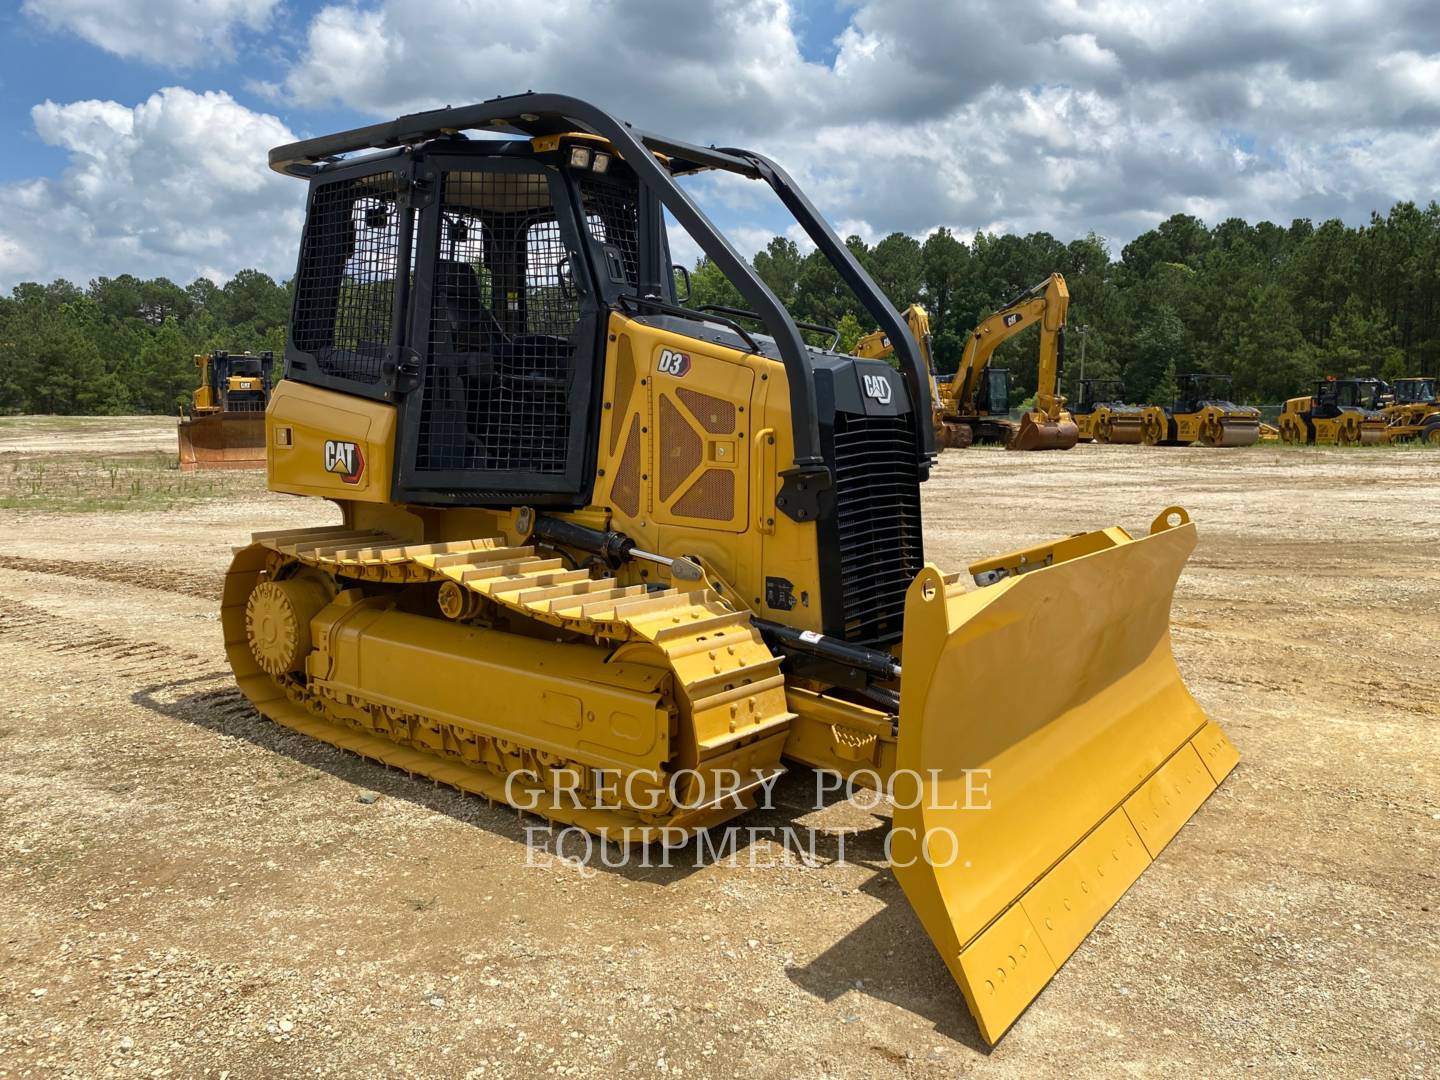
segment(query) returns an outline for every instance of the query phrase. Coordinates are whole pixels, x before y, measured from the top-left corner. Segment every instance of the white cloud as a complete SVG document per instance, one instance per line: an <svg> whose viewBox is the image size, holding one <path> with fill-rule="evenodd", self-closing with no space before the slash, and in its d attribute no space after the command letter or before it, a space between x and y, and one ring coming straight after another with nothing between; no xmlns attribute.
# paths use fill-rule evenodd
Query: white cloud
<svg viewBox="0 0 1440 1080"><path fill-rule="evenodd" d="M67 277L81 284L96 276L130 273L140 276L166 275L185 283L199 275L228 274L248 266L287 276L291 272L302 219L304 185L269 171L266 162L269 148L295 138L278 118L248 110L223 93L166 88L133 108L113 101L45 102L31 110L36 132L46 143L65 149L69 163L59 178L29 180L0 188L0 286L8 287L25 278Z"/></svg>
<svg viewBox="0 0 1440 1080"><path fill-rule="evenodd" d="M1064 238L1095 229L1121 242L1171 213L1197 207L1212 218L1341 214L1353 219L1400 198L1426 198L1431 190L1440 107L1440 33L1423 0L1340 0L1327 6L1292 0L1256 7L1245 0L1154 0L977 0L936 6L932 0L863 0L857 3L829 65L804 59L786 0L745 0L688 5L562 1L524 9L500 0L382 0L373 7L330 6L318 12L281 92L306 107L342 103L382 116L534 88L587 96L640 125L705 142L750 143L785 164L829 216L868 236L898 229L921 235L943 224L963 233L979 227L1050 231ZM718 182L702 191L728 220L747 220L737 239L749 244L758 203Z"/></svg>
<svg viewBox="0 0 1440 1080"><path fill-rule="evenodd" d="M1440 30L1431 0L1282 0L1258 7L1246 0L955 0L854 0L829 64L805 58L791 0L554 0L540 7L501 0L368 0L331 4L313 13L290 58L278 83L256 83L283 109L344 107L382 118L529 89L570 93L595 101L639 126L706 143L753 146L784 164L832 221L869 237L899 230L921 236L943 225L962 235L978 228L1050 232L1065 240L1093 229L1120 245L1171 214L1189 209L1214 219L1342 216L1353 223L1401 198L1431 199L1440 159ZM129 249L148 266L213 269L256 263L286 272L297 239L292 219L303 192L263 173L264 150L281 137L257 132L255 124L281 125L224 100L245 122L245 145L219 150L215 125L188 147L166 133L192 110L169 90L154 107L90 101L36 110L37 132L72 155L65 177L4 188L1 208L39 199L68 228L92 230L112 269ZM238 28L260 25L273 14L276 0L144 0L115 12L100 0L26 0L26 11L131 56L195 52L195 40L223 49ZM701 204L733 229L742 252L789 223L768 194L731 177L697 177ZM27 260L40 275L57 245L16 241L16 224L0 223L0 276ZM173 179L158 163L133 178L113 165L161 144L187 162ZM243 205L255 227L237 232L229 217L173 211L170 201ZM149 206L166 226L144 231L132 213ZM242 236L259 250L215 251L228 236ZM157 11L174 19L175 33L151 32ZM292 216L283 228L259 208L267 204ZM78 268L88 250L77 247L63 265ZM108 212L121 201L130 218Z"/></svg>
<svg viewBox="0 0 1440 1080"><path fill-rule="evenodd" d="M22 11L52 29L73 33L98 47L122 57L140 59L171 68L202 67L215 53L225 60L233 57L236 30L262 31L268 25L279 0L65 0L24 0Z"/></svg>

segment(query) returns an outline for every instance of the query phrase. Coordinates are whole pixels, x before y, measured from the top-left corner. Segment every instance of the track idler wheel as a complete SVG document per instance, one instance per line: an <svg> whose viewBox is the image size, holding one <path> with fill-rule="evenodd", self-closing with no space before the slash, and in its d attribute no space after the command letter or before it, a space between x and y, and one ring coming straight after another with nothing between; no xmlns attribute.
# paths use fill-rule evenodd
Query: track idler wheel
<svg viewBox="0 0 1440 1080"><path fill-rule="evenodd" d="M267 580L258 584L247 599L245 613L246 635L252 653L259 667L275 679L301 670L312 647L310 629L311 621L334 597L328 581L309 576L298 576L281 581Z"/></svg>

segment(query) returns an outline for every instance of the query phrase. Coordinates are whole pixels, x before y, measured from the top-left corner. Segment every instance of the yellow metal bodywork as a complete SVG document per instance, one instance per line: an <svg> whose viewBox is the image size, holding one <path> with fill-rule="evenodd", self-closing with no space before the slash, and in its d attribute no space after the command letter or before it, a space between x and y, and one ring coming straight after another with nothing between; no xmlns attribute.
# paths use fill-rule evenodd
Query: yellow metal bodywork
<svg viewBox="0 0 1440 1080"><path fill-rule="evenodd" d="M910 587L906 612L897 767L927 782L897 795L892 853L896 876L958 983L987 1041L997 1040L1091 930L1231 769L1238 755L1185 689L1170 649L1169 612L1172 587L1195 543L1194 528L1178 509L1160 516L1150 536L1137 540L1116 528L983 563L1012 568L996 585L970 592L929 566ZM1020 656L1044 654L1044 678L1007 676Z"/></svg>
<svg viewBox="0 0 1440 1080"><path fill-rule="evenodd" d="M903 317L919 349L930 380L932 419L937 449L962 448L973 444L973 433L969 427L947 418L944 395L947 391L936 378L932 347L932 336L927 311L922 305L912 303L903 313ZM894 348L887 334L881 330L875 330L859 339L852 351L853 356L870 359L891 359L894 355Z"/></svg>
<svg viewBox="0 0 1440 1080"><path fill-rule="evenodd" d="M1174 582L1195 542L1193 526L1174 510L1143 540L1110 528L977 563L970 571L995 584L971 589L927 566L908 589L900 676L877 689L899 693L898 712L861 704L844 689L789 675L752 620L752 613L803 631L822 628L817 525L777 512L776 498L795 457L786 375L780 362L611 313L607 321L592 505L559 517L624 533L641 549L695 560L705 580L681 583L651 562L600 568L583 553L537 542L529 510L408 505L393 502L398 418L394 406L290 381L277 384L266 417L268 479L273 490L336 502L343 525L260 534L238 552L226 580L221 614L227 652L241 690L269 718L312 736L488 798L520 802L510 780L524 770L529 810L604 835L663 841L667 828L701 829L743 813L783 757L903 792L905 784L938 800L897 800L894 870L989 1041L995 1041L1235 762L1233 749L1187 693L1169 648L1168 612ZM640 794L659 794L668 775L733 771L749 778L731 800L707 798L687 806L601 805L604 771L659 774ZM1064 321L1063 279L1054 274L1040 296L1029 296L977 329L963 371L982 371L999 342L1034 321L1052 338ZM1067 418L1042 349L1042 412ZM990 812L944 810L949 796L974 797L981 769ZM766 606L766 578L786 578L796 600L788 611ZM920 858L947 831L965 854L958 862ZM664 354L687 356L679 376Z"/></svg>
<svg viewBox="0 0 1440 1080"><path fill-rule="evenodd" d="M289 701L249 659L244 599L275 555L257 544L227 591L226 635L241 683L263 711L299 730L495 799L513 798L498 770L539 761L553 770L661 770L688 738L761 776L784 757L902 792L908 777L936 775L935 805L984 790L991 810L954 812L898 803L893 847L896 873L990 1042L996 1040L1234 763L1234 751L1186 691L1169 648L1168 615L1172 587L1195 541L1182 511L1166 511L1150 536L1138 541L1114 527L974 563L969 572L997 584L970 590L929 567L910 586L901 664L899 720L814 685L792 684L756 714L760 741L729 748L676 725L663 693L668 663L686 680L708 676L708 654L673 645L669 657L641 650L618 670L597 642L557 643L513 623L466 628L345 593L313 616L307 670L331 721ZM594 507L573 517L622 530L647 549L695 554L725 597L658 611L650 618L748 619L748 608L805 630L821 625L815 527L774 512L779 470L792 454L784 375L777 362L650 327L611 315ZM534 575L518 594L533 610L594 588L590 612L615 590L533 554L514 512L397 506L388 501L395 435L394 407L287 381L278 385L268 417L272 489L337 501L352 532L298 538L280 550L331 573L372 573L397 584L449 572L466 588L486 585L488 560L515 559L504 571ZM745 810L746 800L665 819L547 800L537 812L611 836L654 838L673 824L714 824ZM613 573L621 606L669 604L644 598L649 572L631 562ZM785 575L803 600L787 613L761 607L766 574ZM326 465L334 442L353 443L366 459L354 485ZM926 837L953 837L961 862L924 862ZM692 358L683 380L659 370L660 353L680 347ZM734 500L686 495L718 472ZM1045 664L1043 681L1005 674L1031 662ZM649 634L643 611L629 618L627 634ZM498 557L463 537L497 536ZM588 736L588 715L621 717ZM684 676L687 655L702 663L697 675Z"/></svg>

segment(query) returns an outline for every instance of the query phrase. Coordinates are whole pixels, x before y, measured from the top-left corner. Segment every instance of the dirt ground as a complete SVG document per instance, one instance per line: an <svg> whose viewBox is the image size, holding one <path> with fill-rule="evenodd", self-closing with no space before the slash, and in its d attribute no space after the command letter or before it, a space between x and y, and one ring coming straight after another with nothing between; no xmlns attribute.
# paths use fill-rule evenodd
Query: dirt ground
<svg viewBox="0 0 1440 1080"><path fill-rule="evenodd" d="M1436 641L1440 633L1440 454L1419 451L1254 449L1221 451L1083 446L1068 454L948 453L925 493L929 558L947 568L1046 537L1117 522L1137 531L1170 502L1188 507L1202 537L1174 601L1174 645L1188 684L1241 750L1242 764L1093 933L997 1048L986 1051L951 980L882 861L883 821L848 803L808 812L813 778L801 770L781 783L779 805L747 824L853 829L843 864L829 851L788 865L604 870L527 866L526 819L308 741L259 719L228 683L215 599L229 550L252 530L334 522L333 509L237 485L233 495L158 512L0 512L0 1076L426 1076L921 1077L1224 1076L1440 1076L1440 787ZM64 451L67 435L35 430L0 454ZM171 443L142 425L104 453ZM67 433L77 452L94 453L83 430Z"/></svg>

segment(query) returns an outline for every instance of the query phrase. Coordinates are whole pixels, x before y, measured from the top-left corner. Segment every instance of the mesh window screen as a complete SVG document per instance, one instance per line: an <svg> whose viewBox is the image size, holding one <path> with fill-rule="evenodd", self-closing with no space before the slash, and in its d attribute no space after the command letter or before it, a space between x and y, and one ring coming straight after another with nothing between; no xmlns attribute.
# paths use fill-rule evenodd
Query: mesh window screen
<svg viewBox="0 0 1440 1080"><path fill-rule="evenodd" d="M424 408L420 424L416 465L419 470L480 470L561 476L566 469L571 420L569 402L579 310L568 254L551 202L548 181L543 173L498 171L446 173L424 389Z"/></svg>
<svg viewBox="0 0 1440 1080"><path fill-rule="evenodd" d="M606 183L590 177L581 179L581 194L588 229L595 240L612 245L620 251L629 283L633 286L639 285L638 250L638 200L635 190Z"/></svg>
<svg viewBox="0 0 1440 1080"><path fill-rule="evenodd" d="M365 383L378 382L385 353L390 343L400 244L401 214L395 203L400 181L396 174L388 172L316 186L313 192L297 278L292 343L297 350L313 355L320 369L327 374Z"/></svg>

